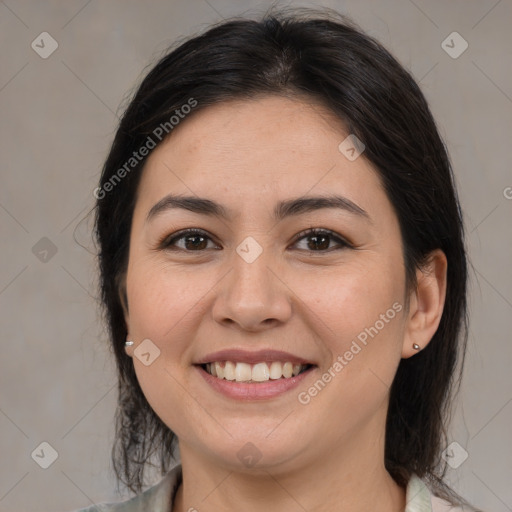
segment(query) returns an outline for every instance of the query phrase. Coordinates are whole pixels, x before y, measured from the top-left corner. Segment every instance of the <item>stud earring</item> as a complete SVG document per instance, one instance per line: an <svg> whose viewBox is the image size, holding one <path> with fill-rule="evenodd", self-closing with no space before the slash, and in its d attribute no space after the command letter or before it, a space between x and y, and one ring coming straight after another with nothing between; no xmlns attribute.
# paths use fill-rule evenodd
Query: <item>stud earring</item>
<svg viewBox="0 0 512 512"><path fill-rule="evenodd" d="M131 346L135 343L132 341L126 341L125 344L125 346Z"/></svg>
<svg viewBox="0 0 512 512"><path fill-rule="evenodd" d="M414 342L413 347L415 350L420 350L420 346L415 343Z"/></svg>

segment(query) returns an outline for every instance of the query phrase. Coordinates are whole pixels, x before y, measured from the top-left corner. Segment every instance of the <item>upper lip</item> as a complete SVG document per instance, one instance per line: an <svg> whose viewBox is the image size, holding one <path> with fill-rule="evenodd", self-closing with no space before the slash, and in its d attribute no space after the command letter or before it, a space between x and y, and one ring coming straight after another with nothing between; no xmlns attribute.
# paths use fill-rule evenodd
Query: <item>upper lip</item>
<svg viewBox="0 0 512 512"><path fill-rule="evenodd" d="M314 363L304 358L287 352L270 349L264 349L256 351L251 351L236 349L226 349L220 351L214 352L200 358L195 364L199 365L208 363L225 361L242 362L250 364L254 364L262 362L272 361L289 362L293 364L314 364Z"/></svg>

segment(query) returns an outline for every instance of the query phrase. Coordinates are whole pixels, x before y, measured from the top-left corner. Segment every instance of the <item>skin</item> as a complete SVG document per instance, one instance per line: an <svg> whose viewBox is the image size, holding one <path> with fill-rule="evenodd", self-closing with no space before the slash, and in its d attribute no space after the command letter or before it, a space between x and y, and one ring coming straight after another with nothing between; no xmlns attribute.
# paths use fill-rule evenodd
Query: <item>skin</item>
<svg viewBox="0 0 512 512"><path fill-rule="evenodd" d="M127 299L126 320L133 346L127 348L143 391L153 409L179 439L184 482L178 490L173 510L184 511L244 510L319 511L333 510L368 511L378 502L380 512L397 512L405 509L405 490L396 484L384 467L384 438L389 389L401 359L414 356L413 342L424 349L437 329L443 309L446 285L446 259L442 251L435 251L427 268L417 271L418 287L407 292L398 220L375 171L363 155L351 162L337 148L349 133L324 107L303 99L265 96L253 100L232 101L209 107L186 118L149 157L141 179L133 219L126 282ZM318 367L295 389L269 400L245 402L224 397L206 384L192 364L204 355L225 348L285 350L315 362ZM368 212L370 220L339 209L323 209L275 222L271 214L277 201L309 195L327 195L335 193L346 197ZM306 406L298 402L297 394L310 388L351 346L352 341L397 302L403 307ZM224 220L180 209L165 211L146 223L148 210L169 193L202 196L220 203L234 212L233 218ZM204 229L210 238L199 250L182 238L172 250L159 247L159 239L186 228ZM351 242L355 248L339 246L335 238L331 238L327 249L318 248L310 237L295 240L294 236L311 227L329 230ZM152 364L146 366L133 354L140 342L148 338L162 351ZM250 235L264 251L250 264L237 254L236 247ZM262 457L254 467L246 467L236 455L248 441L254 444Z"/></svg>

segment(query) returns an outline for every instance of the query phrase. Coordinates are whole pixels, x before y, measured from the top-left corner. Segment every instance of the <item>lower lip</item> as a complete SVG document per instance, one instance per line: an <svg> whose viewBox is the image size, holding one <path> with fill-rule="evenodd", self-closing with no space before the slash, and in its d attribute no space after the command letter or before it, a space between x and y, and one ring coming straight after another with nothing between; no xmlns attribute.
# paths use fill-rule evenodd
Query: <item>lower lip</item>
<svg viewBox="0 0 512 512"><path fill-rule="evenodd" d="M217 391L230 398L241 400L262 400L272 398L291 390L299 385L312 371L315 367L313 366L296 376L288 378L283 378L256 383L240 382L217 378L210 374L200 366L195 367L208 384Z"/></svg>

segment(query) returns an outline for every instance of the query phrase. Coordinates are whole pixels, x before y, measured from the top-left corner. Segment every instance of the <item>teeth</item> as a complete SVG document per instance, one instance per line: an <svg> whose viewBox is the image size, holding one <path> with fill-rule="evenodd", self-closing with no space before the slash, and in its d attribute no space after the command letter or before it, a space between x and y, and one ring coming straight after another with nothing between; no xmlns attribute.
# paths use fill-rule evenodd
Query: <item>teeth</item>
<svg viewBox="0 0 512 512"><path fill-rule="evenodd" d="M232 381L236 379L236 376L235 371L236 367L234 363L229 361L226 361L224 368L224 379Z"/></svg>
<svg viewBox="0 0 512 512"><path fill-rule="evenodd" d="M276 361L270 363L270 366L265 362L258 363L253 365L241 362L235 363L231 361L227 361L223 364L222 362L215 362L206 364L206 371L217 378L233 381L242 382L254 381L252 382L264 382L270 380L276 380L282 378L290 378L297 375L304 369L306 365L294 364L287 362L283 363Z"/></svg>
<svg viewBox="0 0 512 512"><path fill-rule="evenodd" d="M274 379L273 380L281 378L282 374L282 363L278 362L275 361L271 363L270 370L270 379Z"/></svg>
<svg viewBox="0 0 512 512"><path fill-rule="evenodd" d="M259 363L255 365L254 365L252 369L252 380L260 382L264 381L268 381L270 376L268 365L265 363Z"/></svg>
<svg viewBox="0 0 512 512"><path fill-rule="evenodd" d="M215 372L217 377L223 379L224 377L224 370L223 368L219 362L214 362L216 363L211 363L215 369ZM212 375L214 375L213 372Z"/></svg>
<svg viewBox="0 0 512 512"><path fill-rule="evenodd" d="M240 382L241 381L247 381L251 380L252 376L252 374L251 365L246 363L237 363L235 367L235 377L236 381Z"/></svg>
<svg viewBox="0 0 512 512"><path fill-rule="evenodd" d="M292 363L288 362L286 362L283 366L283 376L286 378L290 378L292 375L293 370L293 366Z"/></svg>

